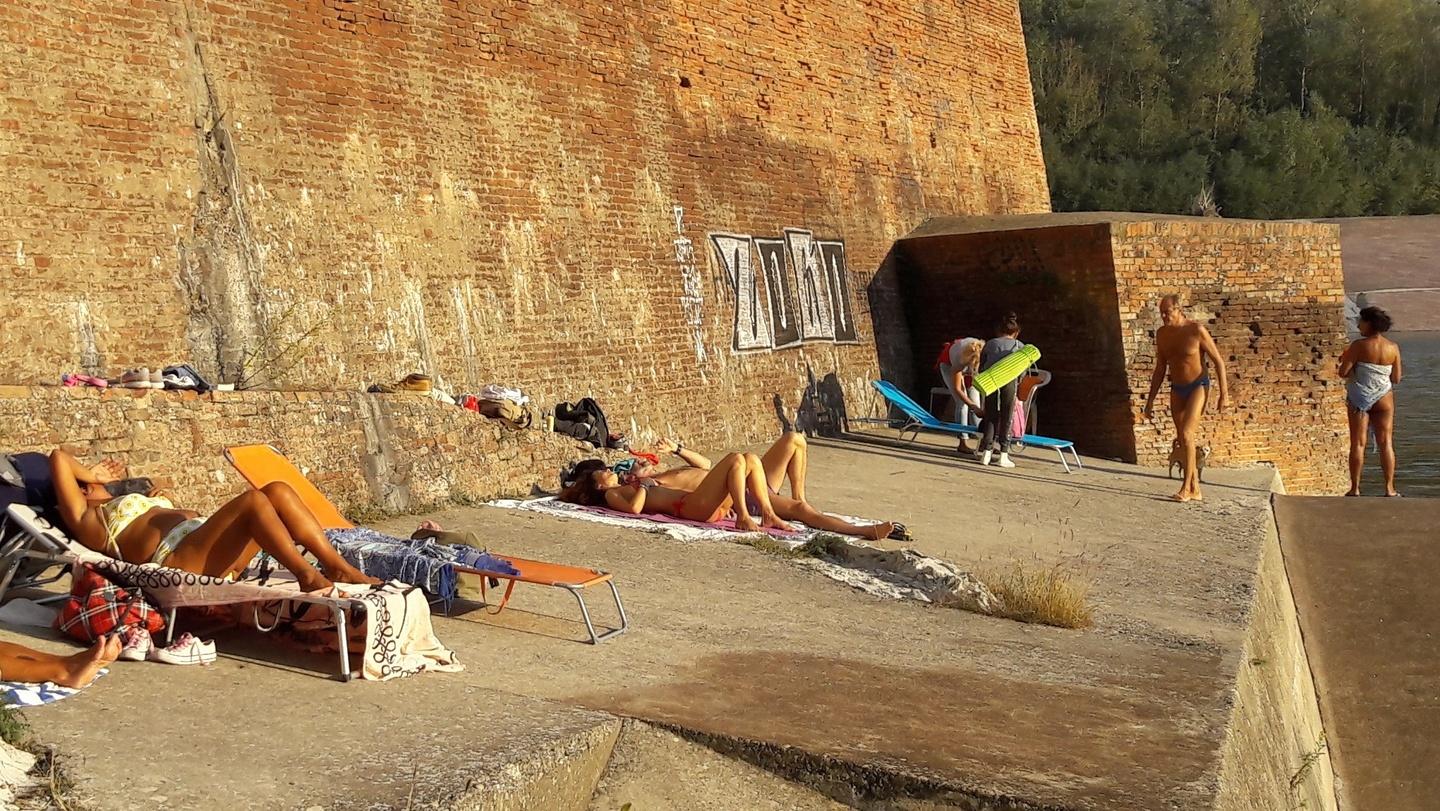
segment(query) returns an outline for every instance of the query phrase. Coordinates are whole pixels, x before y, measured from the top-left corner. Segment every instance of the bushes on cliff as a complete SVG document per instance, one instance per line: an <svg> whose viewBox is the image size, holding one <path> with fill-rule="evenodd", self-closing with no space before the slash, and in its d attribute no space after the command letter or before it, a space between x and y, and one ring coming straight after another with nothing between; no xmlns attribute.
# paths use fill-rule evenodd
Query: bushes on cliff
<svg viewBox="0 0 1440 811"><path fill-rule="evenodd" d="M1435 0L1021 0L1037 108L1056 210L1121 209L1192 214L1196 197L1209 188L1226 216L1279 217L1343 216L1440 212L1440 3Z"/></svg>

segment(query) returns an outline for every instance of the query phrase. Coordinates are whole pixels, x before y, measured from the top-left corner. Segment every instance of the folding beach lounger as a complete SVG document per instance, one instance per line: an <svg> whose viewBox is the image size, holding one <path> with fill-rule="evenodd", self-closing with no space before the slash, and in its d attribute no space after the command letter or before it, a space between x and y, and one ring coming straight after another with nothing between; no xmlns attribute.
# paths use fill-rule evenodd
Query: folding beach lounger
<svg viewBox="0 0 1440 811"><path fill-rule="evenodd" d="M972 437L982 434L975 428L938 419L888 381L876 380L871 384L888 402L904 414L905 419L899 428L901 439L908 433L912 442L922 429L959 436ZM1068 473L1073 472L1064 452L1069 451L1077 468L1084 469L1073 442L1030 434L1016 439L1025 445L1052 449L1056 451L1063 468Z"/></svg>
<svg viewBox="0 0 1440 811"><path fill-rule="evenodd" d="M499 613L506 606L517 581L563 589L576 598L591 644L596 644L628 630L628 621L612 574L598 570L501 555L490 554L508 563L519 571L518 575L457 566L456 571L509 581L504 593L492 613ZM276 481L287 483L294 490L325 529L346 529L354 527L316 487L276 448L265 443L226 448L224 452L227 459L253 487L259 488ZM601 584L608 586L619 616L619 626L598 634L584 598L584 590Z"/></svg>
<svg viewBox="0 0 1440 811"><path fill-rule="evenodd" d="M0 549L0 600L11 590L52 582L64 575L45 575L49 569L88 563L145 592L167 612L167 633L173 636L176 611L182 607L253 603L252 624L263 633L279 627L279 618L267 626L260 621L260 605L277 601L326 607L336 628L339 651L339 681L354 679L349 660L347 611L362 617L367 605L361 601L348 598L321 596L302 592L292 576L283 570L265 577L232 581L154 565L141 565L120 561L87 548L27 506L14 503L7 508L8 521L21 530Z"/></svg>

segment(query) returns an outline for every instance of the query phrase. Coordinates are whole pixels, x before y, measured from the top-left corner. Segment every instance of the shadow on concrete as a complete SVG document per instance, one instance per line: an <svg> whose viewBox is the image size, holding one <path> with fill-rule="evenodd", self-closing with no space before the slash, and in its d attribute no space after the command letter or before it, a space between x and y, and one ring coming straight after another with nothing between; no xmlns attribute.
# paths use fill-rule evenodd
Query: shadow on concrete
<svg viewBox="0 0 1440 811"><path fill-rule="evenodd" d="M564 616L508 607L504 611L492 613L486 604L464 599L457 599L448 614L436 613L435 617L491 627L496 629L580 644L588 644L589 638L582 623L573 616ZM606 625L596 620L597 634L610 630L614 627ZM573 629L573 633L562 632L560 628ZM573 607L572 601L568 604Z"/></svg>
<svg viewBox="0 0 1440 811"><path fill-rule="evenodd" d="M1018 468L1006 471L982 467L964 458L951 449L864 434L849 433L838 438L827 440L818 438L810 440L817 445L854 449L857 445L889 457L961 470L979 475L1002 476L1008 479L1055 484L1079 490L1107 493L1145 500L1169 502L1171 498L1119 487L1111 486L1083 480L1087 472L1161 479L1165 477L1143 471L1088 467L1084 470L1053 476L1047 476L1028 473ZM1058 461L1050 461L1035 453L1040 449L1032 449L1017 457L1028 464L1047 462L1058 467ZM1239 488L1223 484L1205 483L1207 488L1258 491L1254 488Z"/></svg>

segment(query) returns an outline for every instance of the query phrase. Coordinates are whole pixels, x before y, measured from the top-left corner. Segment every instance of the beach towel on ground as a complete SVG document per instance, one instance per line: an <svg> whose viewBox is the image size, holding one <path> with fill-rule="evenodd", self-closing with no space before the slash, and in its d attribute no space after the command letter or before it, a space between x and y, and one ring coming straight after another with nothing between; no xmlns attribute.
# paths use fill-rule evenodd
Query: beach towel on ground
<svg viewBox="0 0 1440 811"><path fill-rule="evenodd" d="M814 557L800 557L794 563L815 570L829 578L876 596L937 604L990 613L1000 604L977 579L950 563L910 550L883 550L856 540L806 527L792 521L801 531L774 537L777 543L794 549L808 543L824 544L824 551ZM733 542L744 534L734 530L682 520L657 521L655 516L639 516L608 510L583 507L549 498L526 500L499 500L490 502L490 506L528 511L666 535L676 540ZM839 516L853 524L872 523L863 518Z"/></svg>
<svg viewBox="0 0 1440 811"><path fill-rule="evenodd" d="M32 683L9 681L0 681L0 704L7 708L35 707L55 702L74 695L85 688L70 688L57 685L52 682ZM108 673L108 669L101 669L96 676L97 680Z"/></svg>

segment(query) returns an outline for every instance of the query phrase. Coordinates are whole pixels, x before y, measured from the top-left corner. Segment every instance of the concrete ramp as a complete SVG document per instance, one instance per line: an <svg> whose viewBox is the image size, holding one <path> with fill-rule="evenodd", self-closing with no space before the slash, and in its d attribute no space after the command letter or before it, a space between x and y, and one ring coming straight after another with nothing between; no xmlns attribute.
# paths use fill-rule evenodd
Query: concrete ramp
<svg viewBox="0 0 1440 811"><path fill-rule="evenodd" d="M1440 499L1304 498L1279 496L1274 505L1281 543L1315 680L1338 783L1341 809L1434 810L1440 791L1440 656L1440 600L1435 597L1440 580Z"/></svg>

